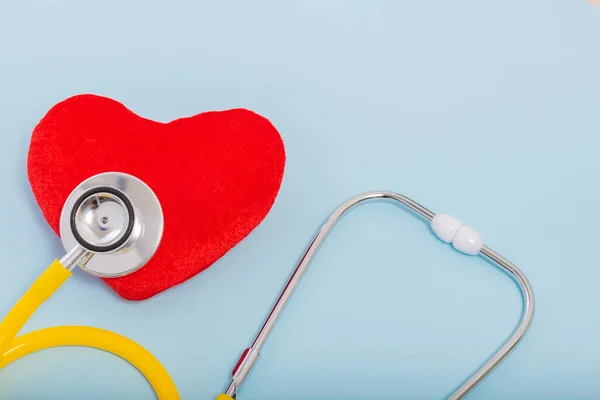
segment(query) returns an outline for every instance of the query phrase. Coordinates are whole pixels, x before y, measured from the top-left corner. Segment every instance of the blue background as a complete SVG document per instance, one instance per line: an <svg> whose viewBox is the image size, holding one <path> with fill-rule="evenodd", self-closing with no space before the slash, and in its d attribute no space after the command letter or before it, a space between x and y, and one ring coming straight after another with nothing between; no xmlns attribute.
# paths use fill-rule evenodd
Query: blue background
<svg viewBox="0 0 600 400"><path fill-rule="evenodd" d="M26 176L27 149L32 128L53 104L80 92L113 97L144 117L164 121L209 110L245 107L269 117L284 137L288 159L282 190L270 214L254 232L208 270L184 284L140 304L122 300L97 279L79 272L32 317L25 330L64 324L92 325L116 331L137 341L154 353L170 371L184 399L209 399L223 390L241 351L249 345L318 226L337 205L363 190L388 189L408 195L436 212L452 213L480 230L487 243L520 266L532 282L539 306L530 333L514 353L471 394L473 399L588 399L600 397L600 330L597 251L600 157L600 10L583 0L559 1L416 1L90 2L56 1L2 2L0 8L0 210L3 262L0 268L0 314L4 315L50 260L62 254L60 242L48 228L32 196ZM366 399L370 398L437 399L448 395L506 339L519 319L521 303L516 285L481 258L461 255L434 238L422 221L392 205L383 203L358 208L346 217L323 247L275 329L239 399ZM152 399L152 390L136 370L118 358L91 349L63 348L41 352L12 364L0 373L0 397L12 399Z"/></svg>

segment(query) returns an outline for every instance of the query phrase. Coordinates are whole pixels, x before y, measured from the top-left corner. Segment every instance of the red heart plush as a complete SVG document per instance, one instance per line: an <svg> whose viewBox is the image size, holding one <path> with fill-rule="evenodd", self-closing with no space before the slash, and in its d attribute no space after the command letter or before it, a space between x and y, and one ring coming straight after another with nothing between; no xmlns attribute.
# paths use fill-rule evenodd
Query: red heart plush
<svg viewBox="0 0 600 400"><path fill-rule="evenodd" d="M285 149L279 133L267 119L245 109L207 112L165 123L156 122L140 117L116 101L95 95L79 95L67 99L52 107L35 128L32 135L27 162L28 176L36 200L45 218L54 231L59 235L59 217L66 198L79 183L92 175L109 171L129 173L141 179L151 187L160 200L165 219L165 228L161 244L154 256L143 268L125 277L103 280L121 296L130 300L143 300L185 281L207 268L250 233L266 216L275 200L282 181L285 163Z"/></svg>

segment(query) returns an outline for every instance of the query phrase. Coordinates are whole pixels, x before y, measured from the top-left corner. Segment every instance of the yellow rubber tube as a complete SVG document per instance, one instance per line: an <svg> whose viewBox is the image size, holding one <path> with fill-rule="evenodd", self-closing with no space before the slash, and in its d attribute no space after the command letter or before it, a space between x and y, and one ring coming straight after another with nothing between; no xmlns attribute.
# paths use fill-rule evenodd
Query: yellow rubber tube
<svg viewBox="0 0 600 400"><path fill-rule="evenodd" d="M167 371L154 356L137 343L113 332L93 327L75 326L67 326L47 328L28 333L18 337L16 336L26 322L42 303L46 301L72 274L56 259L42 274L9 312L0 324L0 369L23 356L37 351L53 347L70 346L79 346L95 348L111 353L127 361L139 370L146 378L153 388L159 400L179 400L180 398L175 385Z"/></svg>
<svg viewBox="0 0 600 400"><path fill-rule="evenodd" d="M217 400L234 400L233 398L225 394L219 394L216 399Z"/></svg>

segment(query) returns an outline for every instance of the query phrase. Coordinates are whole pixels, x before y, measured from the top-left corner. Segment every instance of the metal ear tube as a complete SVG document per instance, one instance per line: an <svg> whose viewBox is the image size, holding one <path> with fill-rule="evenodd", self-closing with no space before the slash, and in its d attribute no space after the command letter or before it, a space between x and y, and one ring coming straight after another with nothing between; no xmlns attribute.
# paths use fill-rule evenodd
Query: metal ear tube
<svg viewBox="0 0 600 400"><path fill-rule="evenodd" d="M235 399L239 389L252 370L265 343L293 292L298 285L304 273L320 247L336 224L347 212L360 203L375 199L389 199L406 207L422 218L430 222L432 229L440 239L453 245L457 250L469 255L481 255L503 270L517 283L522 293L523 309L520 321L514 332L496 353L491 356L485 363L447 398L453 400L462 399L508 356L525 335L532 321L534 313L534 298L531 285L523 273L512 263L490 248L484 245L481 237L472 227L462 224L457 218L444 214L437 215L418 203L400 194L384 191L376 191L362 194L352 198L337 208L322 226L309 246L251 346L244 351L232 373L232 379L224 394L218 395L217 400Z"/></svg>

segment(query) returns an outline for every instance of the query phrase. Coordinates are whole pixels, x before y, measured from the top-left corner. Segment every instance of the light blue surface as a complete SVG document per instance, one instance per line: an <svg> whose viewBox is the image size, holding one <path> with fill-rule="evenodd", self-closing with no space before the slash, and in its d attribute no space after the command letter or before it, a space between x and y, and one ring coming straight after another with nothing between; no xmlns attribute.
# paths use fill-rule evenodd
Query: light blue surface
<svg viewBox="0 0 600 400"><path fill-rule="evenodd" d="M247 107L269 118L282 133L289 158L281 194L263 224L205 273L148 301L134 304L120 299L97 279L79 273L30 320L25 330L64 324L91 325L109 329L138 341L156 355L170 371L184 399L210 399L223 389L240 352L249 345L318 226L337 205L359 192L384 188L408 195L434 211L451 213L479 229L489 245L519 265L531 279L539 305L531 332L513 354L471 394L473 399L591 399L600 396L600 299L597 251L600 157L600 10L583 0L439 1L151 2L14 1L0 4L0 141L2 249L5 258L0 268L0 312L3 316L50 260L61 255L60 243L47 226L32 197L25 170L29 137L35 124L53 104L79 92L112 96L146 118L165 121L207 110ZM518 288L505 276L480 258L463 256L437 241L422 221L390 204L363 206L348 215L322 249L265 347L257 368L241 391L240 400L370 399L374 398L439 399L449 394L506 339L520 316ZM14 363L0 373L1 399L152 399L151 388L135 369L115 357L94 350L73 348L48 350Z"/></svg>

